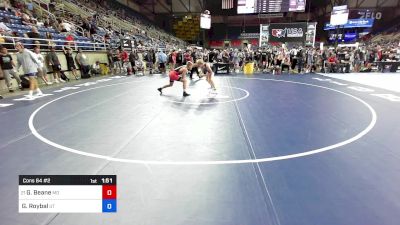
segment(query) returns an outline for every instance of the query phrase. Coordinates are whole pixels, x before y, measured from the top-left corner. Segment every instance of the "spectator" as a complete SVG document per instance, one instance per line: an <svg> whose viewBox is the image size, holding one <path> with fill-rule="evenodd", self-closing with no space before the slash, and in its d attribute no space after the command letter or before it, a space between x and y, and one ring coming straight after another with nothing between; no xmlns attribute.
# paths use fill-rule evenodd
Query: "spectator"
<svg viewBox="0 0 400 225"><path fill-rule="evenodd" d="M50 0L49 6L49 10L50 12L54 12L56 9L57 2L54 0Z"/></svg>
<svg viewBox="0 0 400 225"><path fill-rule="evenodd" d="M225 63L229 63L229 59L230 57L228 52L226 51L228 50L224 50L222 53L222 62Z"/></svg>
<svg viewBox="0 0 400 225"><path fill-rule="evenodd" d="M100 62L98 61L96 61L92 66L91 70L91 74L95 76L101 75L100 74L101 70L100 66Z"/></svg>
<svg viewBox="0 0 400 225"><path fill-rule="evenodd" d="M55 51L55 47L53 46L51 46L49 47L50 51L47 55L47 59L49 66L51 66L53 72L53 76L56 83L62 82L62 83L66 82L62 79L61 78L61 65L57 55Z"/></svg>
<svg viewBox="0 0 400 225"><path fill-rule="evenodd" d="M78 76L77 76L75 63L72 54L73 56L72 49L68 47L65 47L64 45L63 50L64 54L66 58L67 66L67 71L70 71L75 78L77 80L78 80Z"/></svg>
<svg viewBox="0 0 400 225"><path fill-rule="evenodd" d="M155 69L157 70L156 64L157 60L156 53L154 49L152 48L150 51L150 52L152 59L152 66L153 70Z"/></svg>
<svg viewBox="0 0 400 225"><path fill-rule="evenodd" d="M142 60L139 56L135 62L135 71L139 72L136 74L140 75L144 75L144 65Z"/></svg>
<svg viewBox="0 0 400 225"><path fill-rule="evenodd" d="M10 92L14 92L14 90L12 88L11 78L14 77L16 80L19 86L19 88L23 88L21 86L21 80L16 70L15 69L15 64L10 54L8 54L8 50L4 47L1 47L0 50L0 67L1 67L4 78L9 91Z"/></svg>
<svg viewBox="0 0 400 225"><path fill-rule="evenodd" d="M331 54L328 58L327 63L329 73L330 72L336 72L337 66L337 61L336 54L332 53Z"/></svg>
<svg viewBox="0 0 400 225"><path fill-rule="evenodd" d="M48 49L53 46L54 47L55 47L55 43L54 43L52 34L50 32L46 32L46 39L48 40L46 44L43 46L41 47L45 49L47 49L48 47Z"/></svg>
<svg viewBox="0 0 400 225"><path fill-rule="evenodd" d="M146 68L150 69L149 70L149 74L152 74L153 72L153 55L151 51L150 49L150 51L146 51L144 56L144 60L146 64Z"/></svg>
<svg viewBox="0 0 400 225"><path fill-rule="evenodd" d="M129 62L130 62L133 74L136 74L135 64L135 60L136 61L138 57L135 51L134 50L132 51L131 52L129 56Z"/></svg>
<svg viewBox="0 0 400 225"><path fill-rule="evenodd" d="M109 44L111 40L111 36L110 32L107 32L104 37L104 39L105 43Z"/></svg>
<svg viewBox="0 0 400 225"><path fill-rule="evenodd" d="M1 29L0 34L0 44L2 45L6 44L6 40L4 36L3 37L3 32Z"/></svg>
<svg viewBox="0 0 400 225"><path fill-rule="evenodd" d="M298 67L297 73L299 73L299 74L303 72L304 64L306 56L305 54L306 54L302 47L301 46L298 50L296 55L295 56L296 60L297 58L297 69Z"/></svg>
<svg viewBox="0 0 400 225"><path fill-rule="evenodd" d="M32 48L36 46L40 46L41 44L45 44L45 42L43 41L35 40L36 39L41 39L41 36L39 32L38 31L37 27L33 26L30 32L27 32L24 36L27 38L29 38L34 39L33 43L34 41L34 46L32 46Z"/></svg>
<svg viewBox="0 0 400 225"><path fill-rule="evenodd" d="M68 33L66 37L66 45L70 47L75 46L74 39L74 35L72 33Z"/></svg>
<svg viewBox="0 0 400 225"><path fill-rule="evenodd" d="M90 32L91 26L87 18L83 18L81 26L84 29L86 37L90 38Z"/></svg>
<svg viewBox="0 0 400 225"><path fill-rule="evenodd" d="M122 73L122 68L121 55L119 49L117 49L114 53L113 57L114 67L113 65L114 69L114 73L115 75L118 67L118 73Z"/></svg>
<svg viewBox="0 0 400 225"><path fill-rule="evenodd" d="M187 49L185 53L183 53L183 63L181 64L186 65L186 63L190 61L190 62L194 62L193 61L191 54L192 56L191 50Z"/></svg>
<svg viewBox="0 0 400 225"><path fill-rule="evenodd" d="M10 17L6 16L2 18L4 19L1 20L1 22L6 23L12 23Z"/></svg>
<svg viewBox="0 0 400 225"><path fill-rule="evenodd" d="M60 25L60 28L61 32L71 32L73 27L71 24L65 21L61 21L63 20L59 21Z"/></svg>
<svg viewBox="0 0 400 225"><path fill-rule="evenodd" d="M11 5L9 0L4 0L0 2L0 10L10 11L11 13L11 9L10 5Z"/></svg>
<svg viewBox="0 0 400 225"><path fill-rule="evenodd" d="M128 52L124 49L123 51L122 49L121 58L121 59L123 63L123 68L126 68L127 70L127 74L130 75L131 75L132 72L131 69L132 71L131 66L129 60L129 56Z"/></svg>
<svg viewBox="0 0 400 225"><path fill-rule="evenodd" d="M316 54L315 49L308 49L308 51L306 53L306 62L307 66L306 69L306 73L311 73L315 72L316 67L315 66L315 56Z"/></svg>
<svg viewBox="0 0 400 225"><path fill-rule="evenodd" d="M34 49L34 55L39 63L38 70L38 77L40 77L46 85L51 85L52 83L48 81L47 74L47 69L45 65L45 60L43 56L40 52L40 48L36 46Z"/></svg>
<svg viewBox="0 0 400 225"><path fill-rule="evenodd" d="M9 32L12 30L3 23L5 22L0 22L0 30L7 31L5 32Z"/></svg>
<svg viewBox="0 0 400 225"><path fill-rule="evenodd" d="M28 2L24 4L26 4L26 9L32 12L33 12L34 8L33 7L33 3L32 2Z"/></svg>
<svg viewBox="0 0 400 225"><path fill-rule="evenodd" d="M40 33L38 31L37 27L33 26L30 32L27 32L24 36L28 38L36 39L40 39L41 37Z"/></svg>
<svg viewBox="0 0 400 225"><path fill-rule="evenodd" d="M30 15L25 14L27 13L22 13L21 18L21 23L24 25L29 25L29 26L33 25L31 22L31 20L29 16Z"/></svg>
<svg viewBox="0 0 400 225"><path fill-rule="evenodd" d="M90 78L89 72L90 70L90 66L88 58L86 54L80 49L78 49L78 53L75 58L75 60L77 63L80 69L81 74L81 78Z"/></svg>
<svg viewBox="0 0 400 225"><path fill-rule="evenodd" d="M291 65L290 54L286 54L282 62L282 67L281 71L283 72L285 69L286 68L288 72L289 73L290 73Z"/></svg>
<svg viewBox="0 0 400 225"><path fill-rule="evenodd" d="M9 49L14 47L13 44L13 40L9 38L6 37L9 36L14 36L13 34L4 30L0 28L0 45Z"/></svg>
<svg viewBox="0 0 400 225"><path fill-rule="evenodd" d="M165 74L166 72L166 71L167 55L161 50L160 50L158 55L159 69L161 73Z"/></svg>
<svg viewBox="0 0 400 225"><path fill-rule="evenodd" d="M170 68L171 70L175 68L177 64L177 58L178 52L174 50L170 53L169 58Z"/></svg>
<svg viewBox="0 0 400 225"><path fill-rule="evenodd" d="M110 72L113 73L112 68L113 70L113 53L112 49L109 49L107 52L108 65L109 69Z"/></svg>
<svg viewBox="0 0 400 225"><path fill-rule="evenodd" d="M28 98L33 98L33 91L37 91L37 96L42 96L43 94L40 89L39 90L38 83L36 78L37 68L39 67L39 63L36 59L33 54L34 53L29 50L24 48L22 44L18 42L16 45L16 50L18 51L17 55L18 69L22 67L25 77L26 75L29 79L30 87Z"/></svg>
<svg viewBox="0 0 400 225"><path fill-rule="evenodd" d="M43 22L43 26L46 28L50 28L53 26L51 26L49 18L45 18Z"/></svg>
<svg viewBox="0 0 400 225"><path fill-rule="evenodd" d="M97 26L96 22L94 18L90 17L89 20L90 25L90 29L89 30L91 38L94 34L98 33L97 32Z"/></svg>

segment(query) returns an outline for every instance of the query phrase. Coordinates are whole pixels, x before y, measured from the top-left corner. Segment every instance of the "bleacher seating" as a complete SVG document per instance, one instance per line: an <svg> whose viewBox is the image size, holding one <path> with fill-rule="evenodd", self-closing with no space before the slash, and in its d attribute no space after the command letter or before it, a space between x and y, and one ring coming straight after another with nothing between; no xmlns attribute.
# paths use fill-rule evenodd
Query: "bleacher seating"
<svg viewBox="0 0 400 225"><path fill-rule="evenodd" d="M73 15L79 18L86 18L92 16L96 13L102 12L106 14L100 16L97 22L98 28L96 34L89 38L84 36L83 30L75 30L71 31L74 38L75 46L84 50L98 50L98 48L105 47L104 38L110 32L104 28L112 28L111 39L119 39L119 34L128 32L131 37L147 47L167 46L170 41L174 45L184 45L185 42L163 31L158 29L147 21L143 20L143 17L135 15L135 18L120 18L117 13L109 13L103 8L91 9L84 6L78 1L72 0L57 2L62 5L62 12L47 11L51 8L47 5L51 2L47 0L39 0L41 2L33 1L33 6L39 11L50 18L56 19L60 18L64 20L63 16L57 17L54 15ZM31 46L35 43L33 40L25 39L24 35L32 30L32 26L22 24L22 19L13 12L5 11L0 11L0 21L7 17L10 20L4 24L12 30L14 42L19 41ZM56 49L60 50L63 45L67 43L66 39L69 34L61 33L54 28L50 28L38 26L38 30L41 39L48 39L48 32L52 37L51 42L57 46ZM75 27L80 28L77 24L70 23ZM127 9L127 12L132 13L132 9ZM98 43L95 47L94 41ZM42 40L41 43L46 42Z"/></svg>

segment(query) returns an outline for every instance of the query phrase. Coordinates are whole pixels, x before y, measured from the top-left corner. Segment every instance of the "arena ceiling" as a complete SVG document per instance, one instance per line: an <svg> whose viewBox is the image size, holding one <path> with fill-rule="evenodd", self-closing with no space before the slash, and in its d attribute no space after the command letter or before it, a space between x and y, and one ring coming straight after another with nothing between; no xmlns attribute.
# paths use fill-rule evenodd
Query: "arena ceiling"
<svg viewBox="0 0 400 225"><path fill-rule="evenodd" d="M236 15L236 9L228 10L221 10L221 0L117 0L120 2L135 4L135 3L141 7L143 12L147 14L173 14L196 13L200 13L206 9L211 11L212 15L226 15L231 16ZM310 8L313 13L317 9L324 9L329 12L333 5L340 5L347 4L351 8L375 8L396 7L400 7L400 0L308 0L306 4L311 6ZM234 4L236 5L237 0L234 0Z"/></svg>
<svg viewBox="0 0 400 225"><path fill-rule="evenodd" d="M202 0L129 0L138 4L142 7L144 12L147 14L155 14L153 15L162 14L178 14L199 13L203 11L204 5L204 1Z"/></svg>
<svg viewBox="0 0 400 225"><path fill-rule="evenodd" d="M223 10L221 0L115 0L132 8L151 19L154 21L164 18L166 20L176 17L181 17L190 14L197 14L202 12L207 9L211 12L213 23L223 23L231 25L241 25L244 19L244 15L237 15L236 8L237 0L234 0L235 8L228 10ZM350 9L379 9L390 8L398 11L395 15L400 15L400 0L307 0L306 12L302 13L284 13L282 19L268 19L268 21L275 21L286 20L291 22L294 21L305 21L309 20L314 21L322 21L328 17L333 6L347 4ZM245 19L247 24L256 24L261 22L265 22L265 19L261 19L256 15L246 15Z"/></svg>

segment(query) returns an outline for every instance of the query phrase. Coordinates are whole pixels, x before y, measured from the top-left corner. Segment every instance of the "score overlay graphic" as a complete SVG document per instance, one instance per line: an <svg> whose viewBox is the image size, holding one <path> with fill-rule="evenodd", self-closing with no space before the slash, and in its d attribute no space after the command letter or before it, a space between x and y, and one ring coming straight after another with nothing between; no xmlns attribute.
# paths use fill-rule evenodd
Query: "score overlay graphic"
<svg viewBox="0 0 400 225"><path fill-rule="evenodd" d="M113 213L117 212L117 179L116 175L19 175L19 213Z"/></svg>

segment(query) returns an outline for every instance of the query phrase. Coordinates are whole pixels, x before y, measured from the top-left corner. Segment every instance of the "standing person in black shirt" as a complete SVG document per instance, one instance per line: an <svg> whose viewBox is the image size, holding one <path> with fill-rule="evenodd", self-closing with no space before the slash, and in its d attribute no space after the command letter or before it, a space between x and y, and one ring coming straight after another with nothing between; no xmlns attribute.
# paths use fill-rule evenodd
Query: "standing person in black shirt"
<svg viewBox="0 0 400 225"><path fill-rule="evenodd" d="M230 64L229 63L230 56L227 50L224 50L222 53L222 62L226 64Z"/></svg>
<svg viewBox="0 0 400 225"><path fill-rule="evenodd" d="M145 51L143 55L143 58L146 63L146 67L149 69L149 73L150 75L153 74L153 65L154 67L153 60L153 55L151 51L152 50L147 50L149 51Z"/></svg>
<svg viewBox="0 0 400 225"><path fill-rule="evenodd" d="M136 73L135 61L139 58L138 57L135 51L137 50L132 50L130 54L129 55L129 61L131 64L132 71L135 76Z"/></svg>
<svg viewBox="0 0 400 225"><path fill-rule="evenodd" d="M156 52L154 49L151 49L152 61L153 69L156 71L158 71L158 67L156 65L157 60L155 59L157 59Z"/></svg>
<svg viewBox="0 0 400 225"><path fill-rule="evenodd" d="M254 62L255 70L258 71L262 68L261 57L261 49L259 49L255 52L254 53Z"/></svg>
<svg viewBox="0 0 400 225"><path fill-rule="evenodd" d="M113 72L113 65L114 63L113 58L113 54L112 49L109 49L107 53L108 64L109 70L112 74Z"/></svg>
<svg viewBox="0 0 400 225"><path fill-rule="evenodd" d="M56 83L62 82L62 83L66 82L62 79L61 78L61 65L59 61L58 57L55 51L55 47L53 46L50 47L50 51L47 55L47 60L49 64L52 68L53 72L54 80Z"/></svg>
<svg viewBox="0 0 400 225"><path fill-rule="evenodd" d="M357 48L354 53L354 71L356 72L360 72L361 67L362 63L362 58L363 58L361 50Z"/></svg>
<svg viewBox="0 0 400 225"><path fill-rule="evenodd" d="M210 51L208 54L209 58L208 56L208 61L209 63L213 63L214 55L214 51Z"/></svg>
<svg viewBox="0 0 400 225"><path fill-rule="evenodd" d="M269 49L263 48L261 51L261 62L266 64L263 65L267 68L268 68L268 65L270 60L271 54L271 50Z"/></svg>
<svg viewBox="0 0 400 225"><path fill-rule="evenodd" d="M196 53L198 50L194 48L193 49L191 53L191 56L192 62L196 62L197 59L196 54Z"/></svg>
<svg viewBox="0 0 400 225"><path fill-rule="evenodd" d="M263 71L265 71L266 68L268 68L268 53L266 48L264 48L261 53L260 58L261 58L261 62L260 64L262 65L260 65Z"/></svg>
<svg viewBox="0 0 400 225"><path fill-rule="evenodd" d="M176 59L176 63L175 67L179 67L183 65L183 61L184 61L182 50L181 49L177 52Z"/></svg>
<svg viewBox="0 0 400 225"><path fill-rule="evenodd" d="M78 80L77 74L76 72L76 68L72 53L72 49L64 46L63 48L64 54L66 58L67 66L67 70L72 72L72 73L76 80Z"/></svg>
<svg viewBox="0 0 400 225"><path fill-rule="evenodd" d="M121 60L120 56L121 57L119 49L116 49L113 53L113 63L114 63L113 65L114 75L117 74L117 67L118 69L118 73L122 73L122 65Z"/></svg>
<svg viewBox="0 0 400 225"><path fill-rule="evenodd" d="M205 62L209 62L209 53L206 49L203 53L203 61Z"/></svg>
<svg viewBox="0 0 400 225"><path fill-rule="evenodd" d="M274 59L275 58L274 51L270 49L266 49L265 51L267 52L267 68L269 68L273 65Z"/></svg>
<svg viewBox="0 0 400 225"><path fill-rule="evenodd" d="M14 69L15 65L15 64L10 54L8 54L8 50L4 47L1 47L0 50L0 64L4 77L7 86L9 90L9 92L14 92L13 88L12 90L11 76L12 76L16 79L20 89L21 87L21 80L16 70Z"/></svg>
<svg viewBox="0 0 400 225"><path fill-rule="evenodd" d="M297 72L297 73L301 73L303 69L304 65L304 56L303 51L301 46L300 48L296 49L297 51L295 56L294 57L296 60L296 66L291 66L295 69L292 69L293 73L295 73L296 72L295 70L297 66Z"/></svg>

